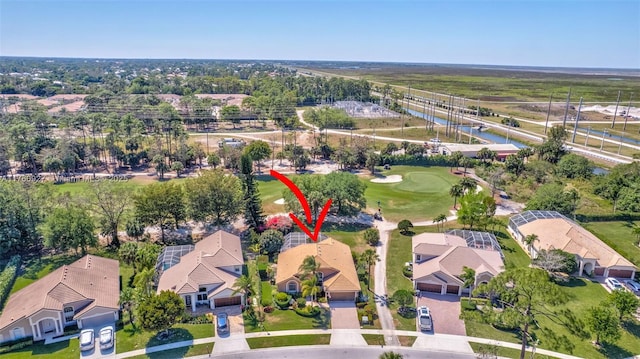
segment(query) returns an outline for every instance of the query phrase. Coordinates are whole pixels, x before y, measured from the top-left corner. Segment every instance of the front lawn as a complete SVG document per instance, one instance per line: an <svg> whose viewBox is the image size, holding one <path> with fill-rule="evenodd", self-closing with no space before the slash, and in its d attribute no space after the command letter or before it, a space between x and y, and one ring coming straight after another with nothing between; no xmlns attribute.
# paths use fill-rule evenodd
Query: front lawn
<svg viewBox="0 0 640 359"><path fill-rule="evenodd" d="M555 323L544 317L538 317L538 323L547 330L542 331L538 329L533 331L540 341L538 347L586 358L627 358L640 352L640 322L633 320L627 320L625 324L627 329L623 331L622 338L612 345L606 345L602 352L597 350L591 343L595 338L582 339L572 333L564 326ZM579 320L584 318L588 309L601 303L607 296L607 292L599 283L580 277L560 286L561 290L569 296L567 304L553 308L556 310L571 309ZM521 342L516 332L496 329L490 325L470 320L465 321L467 335L517 343Z"/></svg>
<svg viewBox="0 0 640 359"><path fill-rule="evenodd" d="M157 333L143 330L130 324L125 325L122 329L116 331L117 349L117 353L120 353L170 343L214 336L214 327L212 323L206 324L177 324L171 329L172 333L171 337L166 340L159 340L156 336Z"/></svg>
<svg viewBox="0 0 640 359"><path fill-rule="evenodd" d="M15 359L38 358L71 358L78 357L80 352L78 339L72 339L70 340L64 341L47 345L42 341L24 348L7 353L4 353L0 355L4 359Z"/></svg>
<svg viewBox="0 0 640 359"><path fill-rule="evenodd" d="M330 329L330 312L325 310L315 318L309 318L298 315L294 310L282 310L276 309L271 313L267 313L264 324L264 331L296 330L299 329ZM245 327L245 332L258 332L263 331L263 329L259 327L258 322L244 314L243 316Z"/></svg>
<svg viewBox="0 0 640 359"><path fill-rule="evenodd" d="M313 335L302 335L280 336L256 338L248 338L246 339L250 348L254 349L289 346L314 345L329 345L331 334L315 334Z"/></svg>
<svg viewBox="0 0 640 359"><path fill-rule="evenodd" d="M494 354L500 357L509 358L520 359L520 350L516 349L503 347L471 342L468 343L476 354L481 355L484 353L491 355ZM537 353L536 353L534 358L541 359L551 359L555 357L550 357ZM530 351L527 351L526 357L531 356Z"/></svg>
<svg viewBox="0 0 640 359"><path fill-rule="evenodd" d="M380 334L362 334L363 339L364 338L368 345L384 345L385 343L384 335Z"/></svg>
<svg viewBox="0 0 640 359"><path fill-rule="evenodd" d="M449 214L449 210L453 205L453 200L449 195L449 188L460 179L449 172L447 167L397 166L392 166L392 170L384 170L378 173L383 176L402 175L402 182L394 183L372 183L369 176L364 180L367 186L365 193L368 209L372 212L377 210L377 204L379 200L383 216L388 220L397 222L403 219L416 220L427 220L442 214Z"/></svg>
<svg viewBox="0 0 640 359"><path fill-rule="evenodd" d="M640 247L637 246L638 238L632 234L632 230L634 223L629 221L613 221L609 222L600 222L580 223L583 227L591 232L604 242L614 249L620 254L632 262L637 266L640 266ZM640 221L634 224L640 225Z"/></svg>
<svg viewBox="0 0 640 359"><path fill-rule="evenodd" d="M215 343L207 343L205 344L192 345L179 348L161 351L132 357L132 359L169 359L191 357L189 356L205 355L211 353L213 349Z"/></svg>

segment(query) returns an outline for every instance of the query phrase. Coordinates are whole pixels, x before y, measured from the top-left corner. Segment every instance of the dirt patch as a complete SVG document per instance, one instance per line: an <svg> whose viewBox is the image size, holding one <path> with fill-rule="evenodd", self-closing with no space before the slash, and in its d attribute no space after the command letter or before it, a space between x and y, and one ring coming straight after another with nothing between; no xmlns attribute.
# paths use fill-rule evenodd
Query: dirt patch
<svg viewBox="0 0 640 359"><path fill-rule="evenodd" d="M397 183L402 182L402 176L400 175L392 175L382 178L377 178L371 179L371 182L376 183Z"/></svg>

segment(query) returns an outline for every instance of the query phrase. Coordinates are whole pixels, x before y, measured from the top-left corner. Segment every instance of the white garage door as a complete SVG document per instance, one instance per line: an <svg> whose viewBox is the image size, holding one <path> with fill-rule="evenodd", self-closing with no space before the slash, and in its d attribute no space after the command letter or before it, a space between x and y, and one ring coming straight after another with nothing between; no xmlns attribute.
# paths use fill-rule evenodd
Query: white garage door
<svg viewBox="0 0 640 359"><path fill-rule="evenodd" d="M82 328L100 328L107 325L113 325L115 321L113 313L109 313L101 315L85 319L82 319Z"/></svg>

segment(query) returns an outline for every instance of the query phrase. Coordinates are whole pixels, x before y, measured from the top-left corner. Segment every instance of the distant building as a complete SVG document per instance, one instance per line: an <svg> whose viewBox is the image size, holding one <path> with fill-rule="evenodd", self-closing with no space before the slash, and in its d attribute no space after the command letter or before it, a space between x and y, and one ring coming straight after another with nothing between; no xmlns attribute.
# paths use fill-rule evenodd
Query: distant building
<svg viewBox="0 0 640 359"><path fill-rule="evenodd" d="M512 144L449 144L447 145L441 145L440 148L441 153L445 155L450 155L455 152L459 151L465 156L471 158L477 157L477 153L483 148L488 148L488 149L497 153L497 159L502 160L511 154L515 154L518 152L519 148Z"/></svg>

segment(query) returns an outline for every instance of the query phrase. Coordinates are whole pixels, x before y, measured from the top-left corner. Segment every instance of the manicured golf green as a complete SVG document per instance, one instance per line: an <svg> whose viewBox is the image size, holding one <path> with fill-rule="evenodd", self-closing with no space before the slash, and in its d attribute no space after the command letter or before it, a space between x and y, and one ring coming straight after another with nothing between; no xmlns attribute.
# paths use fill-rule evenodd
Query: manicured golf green
<svg viewBox="0 0 640 359"><path fill-rule="evenodd" d="M376 211L379 201L383 216L387 219L393 221L399 221L403 219L416 220L429 220L440 214L449 215L449 210L453 205L453 200L449 195L449 190L452 185L458 182L459 178L450 173L448 168L442 167L396 166L392 166L391 170L384 170L376 174L384 176L397 175L402 176L402 181L397 183L374 183L370 181L371 178L366 179L367 189L365 193L369 210Z"/></svg>

